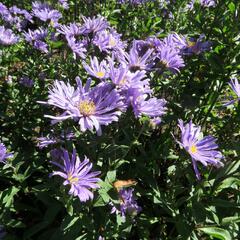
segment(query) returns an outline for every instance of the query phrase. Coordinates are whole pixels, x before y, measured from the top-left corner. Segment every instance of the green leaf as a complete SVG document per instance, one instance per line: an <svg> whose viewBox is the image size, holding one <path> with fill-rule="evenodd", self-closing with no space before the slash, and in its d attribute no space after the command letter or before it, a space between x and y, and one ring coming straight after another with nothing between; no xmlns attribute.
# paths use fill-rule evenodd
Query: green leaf
<svg viewBox="0 0 240 240"><path fill-rule="evenodd" d="M234 12L235 10L235 4L232 2L228 4L228 7L231 12Z"/></svg>
<svg viewBox="0 0 240 240"><path fill-rule="evenodd" d="M222 240L230 240L232 239L230 233L226 230L221 228L215 227L202 227L204 228L199 228L197 229L207 234L212 237Z"/></svg>
<svg viewBox="0 0 240 240"><path fill-rule="evenodd" d="M8 189L4 191L3 192L3 201L1 202L5 203L5 207L10 207L13 203L14 199L13 199L15 195L16 195L19 190L19 189L14 186L12 187L11 187Z"/></svg>
<svg viewBox="0 0 240 240"><path fill-rule="evenodd" d="M116 170L112 170L114 171L109 171L107 174L107 179L109 183L111 183L115 181L116 179Z"/></svg>

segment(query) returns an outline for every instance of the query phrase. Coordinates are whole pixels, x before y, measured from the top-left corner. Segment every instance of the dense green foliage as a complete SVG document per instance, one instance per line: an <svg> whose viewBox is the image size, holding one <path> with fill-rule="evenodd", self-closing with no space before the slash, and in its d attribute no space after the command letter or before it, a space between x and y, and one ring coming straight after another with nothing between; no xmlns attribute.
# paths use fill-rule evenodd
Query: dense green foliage
<svg viewBox="0 0 240 240"><path fill-rule="evenodd" d="M47 99L48 88L55 79L68 80L73 83L76 76L80 76L85 81L87 77L80 60L74 60L62 42L50 42L51 54L45 55L30 47L28 43L23 42L7 47L0 47L0 139L14 154L14 158L8 160L8 164L0 166L0 225L3 225L7 233L4 239L79 239L96 239L100 236L110 239L215 239L228 240L240 238L240 197L239 193L240 179L240 108L238 102L228 107L223 107L222 101L232 94L228 85L231 76L239 74L240 68L240 22L239 1L234 0L219 1L215 8L204 8L198 5L191 11L184 10L188 1L177 1L173 4L168 5L168 11L172 12L173 18L164 17L163 12L156 1L140 5L118 4L114 1L70 1L70 9L63 12L65 23L75 20L81 22L81 15L88 16L103 15L129 44L133 39L144 39L149 36L164 37L171 32L196 37L203 33L212 44L210 51L184 59L186 66L177 74L156 74L150 73L151 85L154 89L156 97L163 97L168 101L167 112L159 126L153 127L147 118L136 120L131 112L122 115L119 121L104 128L102 137L90 132L81 133L75 125L76 141L59 144L70 150L75 147L81 157L85 155L94 163L96 169L101 171L101 188L94 192L94 200L83 203L68 194L68 186L63 186L60 177L48 178L54 167L50 163L50 148L38 149L37 144L37 137L48 134L53 128L56 133L70 126L70 122L65 122L52 126L43 114L50 113L51 109L36 102ZM220 148L224 156L224 167L218 168L199 166L203 179L198 182L193 171L190 156L181 149L173 137L180 139L180 133L177 124L177 119L191 120L202 127L205 134L216 136ZM127 180L134 179L138 183L134 186L138 203L143 209L134 219L130 217L125 221L118 215L110 214L111 208L109 201L118 201L116 192L112 184L117 180ZM29 89L18 83L21 76L28 76L34 80L34 87ZM8 6L13 6L17 1L1 1ZM18 6L31 9L30 1ZM40 72L44 79L39 76Z"/></svg>

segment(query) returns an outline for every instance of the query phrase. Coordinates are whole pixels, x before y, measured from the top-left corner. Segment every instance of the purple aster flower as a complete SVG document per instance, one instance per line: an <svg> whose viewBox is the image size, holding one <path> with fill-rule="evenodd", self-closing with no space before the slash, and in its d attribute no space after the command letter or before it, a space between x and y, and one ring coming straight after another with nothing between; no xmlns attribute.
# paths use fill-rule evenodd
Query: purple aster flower
<svg viewBox="0 0 240 240"><path fill-rule="evenodd" d="M208 136L201 138L200 135L202 135L200 126L197 126L190 121L190 122L184 125L183 121L179 119L179 123L178 125L181 131L181 142L177 141L190 155L192 159L193 166L197 179L200 180L200 174L197 167L197 161L201 162L204 166L211 165L218 167L223 166L223 163L219 161L224 158L220 151L216 150L218 149L218 145L216 144L216 140L213 136Z"/></svg>
<svg viewBox="0 0 240 240"><path fill-rule="evenodd" d="M62 7L62 8L67 9L69 9L69 5L67 0L58 0L59 5L63 6Z"/></svg>
<svg viewBox="0 0 240 240"><path fill-rule="evenodd" d="M32 18L33 18L31 14L26 10L25 9L21 9L15 6L14 6L10 8L9 7L9 11L13 14L17 15L21 15L25 18L23 19L30 21L28 22L33 22Z"/></svg>
<svg viewBox="0 0 240 240"><path fill-rule="evenodd" d="M175 49L178 53L179 52L183 49L189 46L188 45L186 38L176 33L171 33L173 34L170 34L166 37L163 39L163 44L164 44L170 47Z"/></svg>
<svg viewBox="0 0 240 240"><path fill-rule="evenodd" d="M143 71L130 72L128 68L124 65L121 65L117 68L114 67L113 62L110 62L110 71L109 76L112 82L117 88L118 89L122 90L137 89L139 92L144 93L149 93L151 92L149 84L149 80L146 75L146 71L142 70Z"/></svg>
<svg viewBox="0 0 240 240"><path fill-rule="evenodd" d="M88 80L85 86L83 88L81 80L77 76L76 80L78 84L77 90L68 83L66 84L61 81L55 81L53 87L49 92L48 102L45 103L50 105L55 106L64 110L64 113L59 116L52 116L46 115L44 116L55 120L54 122L62 121L69 118L73 119L79 123L81 131L85 132L87 129L91 130L96 129L98 135L101 135L101 125L107 125L114 121L118 121L118 118L121 114L122 102L119 94L113 88L111 84L103 83L99 84L93 88L90 88L91 80ZM39 102L44 103L46 102Z"/></svg>
<svg viewBox="0 0 240 240"><path fill-rule="evenodd" d="M93 40L93 43L101 50L99 51L104 51L109 52L110 50L114 50L116 51L120 49L124 49L126 44L121 41L121 34L118 34L115 30L111 29L111 31L105 30L101 31L97 33Z"/></svg>
<svg viewBox="0 0 240 240"><path fill-rule="evenodd" d="M151 118L153 118L160 117L166 113L166 109L167 109L165 106L167 102L166 101L165 99L158 99L154 97L150 98L149 99L147 94L139 94L138 90L134 92L136 93L132 95L131 104L133 108L134 114L136 118L140 117L143 115L145 115Z"/></svg>
<svg viewBox="0 0 240 240"><path fill-rule="evenodd" d="M190 1L186 6L186 10L188 10L192 11L194 7L195 0L190 0Z"/></svg>
<svg viewBox="0 0 240 240"><path fill-rule="evenodd" d="M82 31L84 35L86 35L90 33L96 33L100 31L105 30L109 25L109 24L104 17L101 16L97 17L89 18L82 16L84 23L81 28L81 32Z"/></svg>
<svg viewBox="0 0 240 240"><path fill-rule="evenodd" d="M4 4L0 2L0 15L2 15L4 13L8 12L8 8L7 8L5 4L4 6Z"/></svg>
<svg viewBox="0 0 240 240"><path fill-rule="evenodd" d="M32 5L32 12L34 16L45 22L49 20L49 21L53 23L53 26L57 26L58 24L59 19L62 18L62 14L58 11L54 9L51 8L48 4L44 3L34 2Z"/></svg>
<svg viewBox="0 0 240 240"><path fill-rule="evenodd" d="M24 77L21 77L19 82L21 82L19 83L28 88L29 88L33 87L34 83L34 81L28 77L26 76L22 76Z"/></svg>
<svg viewBox="0 0 240 240"><path fill-rule="evenodd" d="M122 62L124 63L129 67L130 71L135 72L133 71L142 70L148 69L149 62L148 62L151 55L153 51L152 49L147 50L143 55L140 55L139 50L137 43L138 43L137 41L133 41L133 45L131 49L130 50L129 54L125 53L125 60Z"/></svg>
<svg viewBox="0 0 240 240"><path fill-rule="evenodd" d="M125 189L124 188L119 190L119 194L120 204L119 206L114 206L111 202L112 208L111 213L117 213L115 214L121 213L122 217L126 218L126 215L134 216L138 214L142 209L140 206L138 206L136 199L133 194L134 189L133 188Z"/></svg>
<svg viewBox="0 0 240 240"><path fill-rule="evenodd" d="M58 29L56 30L60 33L66 36L67 37L71 37L78 36L82 34L82 31L80 25L76 23L71 23L68 25L59 25Z"/></svg>
<svg viewBox="0 0 240 240"><path fill-rule="evenodd" d="M28 11L21 9L15 6L11 6L13 7L9 8L9 12L4 14L6 15L2 17L5 21L6 22L12 26L13 26L19 30L20 31L21 31L27 26L28 22L29 22L33 23L32 16Z"/></svg>
<svg viewBox="0 0 240 240"><path fill-rule="evenodd" d="M134 5L138 5L148 2L153 1L155 0L118 0L118 3L123 4L128 4L126 3Z"/></svg>
<svg viewBox="0 0 240 240"><path fill-rule="evenodd" d="M75 136L76 135L72 132L67 131L69 132L64 132L59 136L54 135L53 133L48 136L44 137L41 137L37 138L38 144L37 142L37 146L41 149L50 146L48 145L53 145L55 144L64 142L66 140L70 140L74 138Z"/></svg>
<svg viewBox="0 0 240 240"><path fill-rule="evenodd" d="M37 146L41 149L42 149L49 146L49 145L53 145L58 143L59 141L59 139L51 136L46 136L48 137L41 137L37 138L38 144L37 142Z"/></svg>
<svg viewBox="0 0 240 240"><path fill-rule="evenodd" d="M62 185L70 185L70 189L69 194L78 197L81 202L85 202L90 199L93 200L93 193L89 190L99 188L98 182L101 180L95 176L97 176L101 173L99 172L101 171L91 172L92 167L92 163L89 163L89 159L85 156L84 160L82 163L76 153L76 149L73 149L73 154L69 155L68 151L62 148L63 154L61 158L63 162L63 166L57 162L51 161L51 163L55 165L61 169L60 171L54 171L50 176L57 175L65 179Z"/></svg>
<svg viewBox="0 0 240 240"><path fill-rule="evenodd" d="M224 106L227 106L233 104L235 102L240 100L240 85L237 78L232 78L230 82L229 83L229 84L233 91L237 96L237 98L230 101L224 104Z"/></svg>
<svg viewBox="0 0 240 240"><path fill-rule="evenodd" d="M13 154L11 153L7 153L7 150L4 144L0 142L0 162L2 163L6 163L6 159L9 158L13 157Z"/></svg>
<svg viewBox="0 0 240 240"><path fill-rule="evenodd" d="M41 51L41 52L48 53L48 46L46 42L45 43L47 36L48 38L48 31L47 29L39 28L33 31L29 29L28 28L28 32L26 32L23 34L25 38L26 41L30 43L33 47Z"/></svg>
<svg viewBox="0 0 240 240"><path fill-rule="evenodd" d="M188 45L187 46L182 52L184 53L182 54L188 55L195 54L199 54L205 51L206 51L210 50L211 44L212 43L208 41L204 41L202 40L206 37L205 36L204 34L201 34L199 38L196 41L194 38L190 38L187 42Z"/></svg>
<svg viewBox="0 0 240 240"><path fill-rule="evenodd" d="M98 58L94 56L92 59L90 56L90 66L85 62L84 61L82 62L83 66L85 69L90 75L102 80L108 78L109 74L109 66L105 60L104 60L99 63Z"/></svg>
<svg viewBox="0 0 240 240"><path fill-rule="evenodd" d="M3 20L8 23L11 24L14 22L14 19L9 10L4 4L0 2L0 15Z"/></svg>
<svg viewBox="0 0 240 240"><path fill-rule="evenodd" d="M74 36L68 36L70 37L66 37L68 44L69 48L70 47L73 52L73 56L76 60L77 55L78 56L82 58L85 58L86 56L86 54L85 54L87 51L86 46L86 42L82 41L78 41Z"/></svg>
<svg viewBox="0 0 240 240"><path fill-rule="evenodd" d="M179 72L181 67L183 67L185 66L183 58L179 55L177 51L169 46L164 44L163 43L161 47L158 47L155 59L155 63L153 66L153 68L158 69L161 71L168 70L174 73Z"/></svg>
<svg viewBox="0 0 240 240"><path fill-rule="evenodd" d="M19 38L15 35L11 29L5 29L5 27L4 26L0 26L0 45L12 45L16 43L17 43Z"/></svg>
<svg viewBox="0 0 240 240"><path fill-rule="evenodd" d="M200 5L204 7L215 7L216 5L216 4L215 0L200 0Z"/></svg>

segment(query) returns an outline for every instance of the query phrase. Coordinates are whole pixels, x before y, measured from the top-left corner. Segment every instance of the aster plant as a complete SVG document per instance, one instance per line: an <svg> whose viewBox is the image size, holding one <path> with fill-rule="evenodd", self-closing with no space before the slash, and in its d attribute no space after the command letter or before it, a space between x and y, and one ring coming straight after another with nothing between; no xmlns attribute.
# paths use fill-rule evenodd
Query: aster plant
<svg viewBox="0 0 240 240"><path fill-rule="evenodd" d="M114 121L118 121L118 117L122 114L121 109L123 105L120 95L116 91L110 84L106 83L101 83L92 88L90 87L91 83L91 80L88 80L85 86L82 85L82 81L78 78L76 78L77 82L77 87L76 89L68 83L66 85L64 82L56 80L53 85L53 86L49 91L48 102L39 102L49 105L55 106L65 111L60 116L56 116L46 115L44 116L55 120L52 122L57 122L65 120L70 118L77 121L80 126L81 131L85 132L87 129L91 130L96 129L98 135L102 134L101 125L107 125Z"/></svg>
<svg viewBox="0 0 240 240"><path fill-rule="evenodd" d="M90 163L89 159L85 156L84 160L81 162L76 152L76 149L73 149L73 153L70 155L66 149L62 149L62 154L61 159L64 165L54 161L50 162L60 168L60 171L55 171L49 176L53 176L57 175L65 179L62 185L70 185L70 189L69 194L78 197L81 202L85 202L88 200L93 199L93 193L89 190L99 188L99 186L97 183L101 180L97 176L101 173L98 171L92 172L92 163Z"/></svg>
<svg viewBox="0 0 240 240"><path fill-rule="evenodd" d="M190 155L192 159L192 162L195 173L198 180L200 180L201 179L200 174L197 167L197 162L201 162L204 166L213 165L211 166L220 167L224 164L220 161L224 158L223 157L222 153L218 150L218 146L216 143L216 139L212 136L206 136L202 138L201 137L201 127L194 124L193 124L191 120L190 122L185 124L185 126L183 120L179 120L178 125L181 131L181 141L177 141Z"/></svg>

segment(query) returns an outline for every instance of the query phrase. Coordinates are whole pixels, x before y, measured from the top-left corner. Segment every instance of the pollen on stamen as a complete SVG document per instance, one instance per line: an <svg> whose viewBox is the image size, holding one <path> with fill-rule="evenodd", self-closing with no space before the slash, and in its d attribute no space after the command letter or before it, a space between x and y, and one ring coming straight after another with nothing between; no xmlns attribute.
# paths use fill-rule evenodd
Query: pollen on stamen
<svg viewBox="0 0 240 240"><path fill-rule="evenodd" d="M96 75L97 77L102 78L106 75L105 74L103 71L100 71L96 73Z"/></svg>
<svg viewBox="0 0 240 240"><path fill-rule="evenodd" d="M74 183L78 182L79 179L76 177L74 177L70 174L69 173L67 180L68 178L68 180L71 184Z"/></svg>
<svg viewBox="0 0 240 240"><path fill-rule="evenodd" d="M82 115L87 116L94 114L96 109L95 103L93 101L85 100L81 102L80 102L79 106L79 110Z"/></svg>
<svg viewBox="0 0 240 240"><path fill-rule="evenodd" d="M196 45L196 42L194 41L188 41L188 47L192 47Z"/></svg>
<svg viewBox="0 0 240 240"><path fill-rule="evenodd" d="M194 145L191 146L189 151L194 154L195 153L197 152L197 147Z"/></svg>
<svg viewBox="0 0 240 240"><path fill-rule="evenodd" d="M114 38L111 36L110 35L109 44L112 48L113 47L116 46L116 42Z"/></svg>

